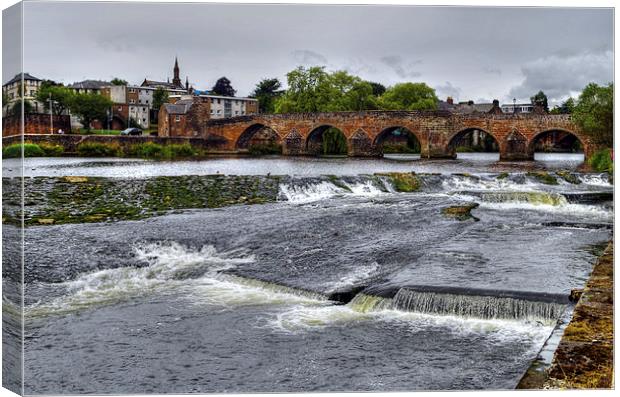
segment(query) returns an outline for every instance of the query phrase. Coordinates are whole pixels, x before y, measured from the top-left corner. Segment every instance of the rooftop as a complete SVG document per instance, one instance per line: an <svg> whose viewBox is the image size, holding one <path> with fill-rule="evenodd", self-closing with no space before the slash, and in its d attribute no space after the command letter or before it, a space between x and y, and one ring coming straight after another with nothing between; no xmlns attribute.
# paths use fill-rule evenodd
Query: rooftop
<svg viewBox="0 0 620 397"><path fill-rule="evenodd" d="M70 85L68 85L69 88L78 89L100 89L100 88L112 85L111 83L107 81L95 80L86 80L79 82L75 82Z"/></svg>
<svg viewBox="0 0 620 397"><path fill-rule="evenodd" d="M22 81L22 73L19 73L15 75L15 77L10 80L3 85L8 85L14 83ZM23 73L23 80L34 81L42 81L42 80L33 76L28 73Z"/></svg>

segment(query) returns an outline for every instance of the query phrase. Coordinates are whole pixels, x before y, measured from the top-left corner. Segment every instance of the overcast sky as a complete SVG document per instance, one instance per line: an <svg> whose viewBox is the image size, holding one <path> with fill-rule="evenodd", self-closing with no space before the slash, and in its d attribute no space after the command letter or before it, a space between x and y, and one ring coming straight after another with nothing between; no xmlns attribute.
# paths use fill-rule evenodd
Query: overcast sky
<svg viewBox="0 0 620 397"><path fill-rule="evenodd" d="M191 84L197 89L210 89L218 77L227 76L240 96L248 95L260 78L279 77L284 83L286 73L299 65L325 65L329 71L343 69L369 80L388 85L404 81L425 82L436 89L440 99L450 95L459 100L489 101L496 97L501 101L526 100L541 88L554 103L576 93L589 82L605 83L613 80L613 15L611 9L489 8L378 6L244 5L207 4L117 3L34 3L24 5L24 70L38 77L69 83L86 79L110 79L118 76L138 85L145 78L160 80L171 78L174 57L178 55L183 82L187 75ZM2 81L7 81L16 71L5 68Z"/></svg>

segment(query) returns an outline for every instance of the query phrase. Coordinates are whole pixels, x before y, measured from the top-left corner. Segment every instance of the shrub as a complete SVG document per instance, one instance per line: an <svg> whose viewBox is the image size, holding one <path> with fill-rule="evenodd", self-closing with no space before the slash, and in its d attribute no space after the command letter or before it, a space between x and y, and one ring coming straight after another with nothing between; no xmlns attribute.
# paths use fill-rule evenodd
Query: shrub
<svg viewBox="0 0 620 397"><path fill-rule="evenodd" d="M607 148L598 151L593 154L587 163L596 171L601 172L606 172L613 173L613 162L611 156L611 149Z"/></svg>
<svg viewBox="0 0 620 397"><path fill-rule="evenodd" d="M89 142L80 143L77 147L78 155L85 157L114 157L118 156L122 154L122 152L119 145L114 143L105 143Z"/></svg>
<svg viewBox="0 0 620 397"><path fill-rule="evenodd" d="M40 148L44 151L46 156L50 157L54 157L61 156L64 152L64 147L61 145L50 143L43 142L39 144Z"/></svg>
<svg viewBox="0 0 620 397"><path fill-rule="evenodd" d="M250 146L248 150L249 154L255 156L266 155L281 154L282 152L282 146L274 143L270 144L259 144Z"/></svg>
<svg viewBox="0 0 620 397"><path fill-rule="evenodd" d="M3 158L18 158L22 156L22 146L23 148L24 157L45 157L46 155L43 149L39 145L31 143L27 143L23 144L15 144L7 146L3 150Z"/></svg>
<svg viewBox="0 0 620 397"><path fill-rule="evenodd" d="M191 157L196 155L198 151L188 143L183 144L173 144L166 147L168 153L170 158L183 157Z"/></svg>
<svg viewBox="0 0 620 397"><path fill-rule="evenodd" d="M129 155L152 159L169 159L195 156L197 153L196 149L188 143L182 144L172 144L166 146L151 142L142 143L134 145L128 150L127 154Z"/></svg>
<svg viewBox="0 0 620 397"><path fill-rule="evenodd" d="M127 154L134 156L145 158L164 158L164 148L162 145L151 142L147 142L134 145L132 145Z"/></svg>

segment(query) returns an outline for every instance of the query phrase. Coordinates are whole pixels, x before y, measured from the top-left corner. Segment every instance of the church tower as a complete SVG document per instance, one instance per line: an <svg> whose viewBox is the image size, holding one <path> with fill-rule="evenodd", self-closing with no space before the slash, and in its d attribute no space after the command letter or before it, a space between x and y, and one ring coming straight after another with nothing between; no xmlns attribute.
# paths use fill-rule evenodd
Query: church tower
<svg viewBox="0 0 620 397"><path fill-rule="evenodd" d="M173 84L178 87L182 87L182 82L180 78L180 70L178 64L178 60L175 56L175 63L173 71L174 71L174 77L172 81Z"/></svg>

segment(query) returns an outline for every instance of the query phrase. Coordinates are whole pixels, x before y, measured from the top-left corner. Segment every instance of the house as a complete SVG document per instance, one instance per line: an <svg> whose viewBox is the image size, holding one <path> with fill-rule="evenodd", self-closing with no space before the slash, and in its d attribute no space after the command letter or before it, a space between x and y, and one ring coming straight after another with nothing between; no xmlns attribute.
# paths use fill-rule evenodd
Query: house
<svg viewBox="0 0 620 397"><path fill-rule="evenodd" d="M30 102L33 106L34 113L43 112L43 106L35 98L38 91L41 85L42 80L33 76L28 73L19 73L13 78L4 84L2 87L3 94L6 94L8 98L8 103L3 104L3 117L6 110L21 97L20 89L23 80L23 89L24 99Z"/></svg>
<svg viewBox="0 0 620 397"><path fill-rule="evenodd" d="M504 113L530 113L534 112L534 105L531 103L517 103L513 104L502 104L501 108Z"/></svg>
<svg viewBox="0 0 620 397"><path fill-rule="evenodd" d="M158 136L169 137L176 137L180 136L189 137L194 137L200 135L200 130L205 121L209 119L210 107L210 102L200 100L196 97L188 95L177 100L173 103L167 103L161 106L158 115Z"/></svg>
<svg viewBox="0 0 620 397"><path fill-rule="evenodd" d="M445 110L450 111L455 113L468 114L476 112L487 113L491 111L494 107L494 103L483 103L475 104L473 100L466 101L462 101L455 104L452 97L447 97L446 101L438 101L438 110Z"/></svg>
<svg viewBox="0 0 620 397"><path fill-rule="evenodd" d="M77 93L90 93L101 94L103 89L112 85L109 81L95 80L84 80L79 82L74 82L66 87L73 89Z"/></svg>

